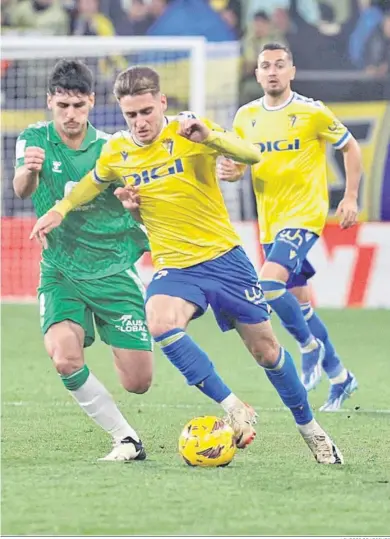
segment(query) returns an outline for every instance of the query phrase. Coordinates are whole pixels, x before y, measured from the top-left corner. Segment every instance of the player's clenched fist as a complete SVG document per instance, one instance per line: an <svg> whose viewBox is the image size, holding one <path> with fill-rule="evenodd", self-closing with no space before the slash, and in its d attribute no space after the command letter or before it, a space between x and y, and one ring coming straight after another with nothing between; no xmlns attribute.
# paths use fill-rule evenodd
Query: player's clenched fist
<svg viewBox="0 0 390 539"><path fill-rule="evenodd" d="M40 218L39 218L34 227L30 235L30 239L36 238L45 250L48 246L46 235L61 224L63 217L61 214L56 211L49 211Z"/></svg>
<svg viewBox="0 0 390 539"><path fill-rule="evenodd" d="M24 155L24 163L26 167L29 171L40 172L45 159L45 151L39 147L35 147L31 146L26 149Z"/></svg>
<svg viewBox="0 0 390 539"><path fill-rule="evenodd" d="M217 175L220 180L225 181L235 181L241 178L243 174L245 166L239 164L230 159L226 158L220 158L217 163Z"/></svg>

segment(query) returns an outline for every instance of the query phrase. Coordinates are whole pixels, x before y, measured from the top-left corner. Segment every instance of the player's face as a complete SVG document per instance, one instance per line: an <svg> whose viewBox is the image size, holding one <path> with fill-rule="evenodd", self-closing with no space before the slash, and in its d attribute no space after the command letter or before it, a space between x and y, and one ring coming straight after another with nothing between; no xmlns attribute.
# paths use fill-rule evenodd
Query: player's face
<svg viewBox="0 0 390 539"><path fill-rule="evenodd" d="M94 102L94 94L88 95L65 91L63 92L57 92L53 95L49 94L47 100L48 108L52 111L54 124L57 131L70 138L75 138L81 135L85 130L89 114Z"/></svg>
<svg viewBox="0 0 390 539"><path fill-rule="evenodd" d="M283 94L285 91L290 89L290 84L295 76L295 68L287 53L283 50L267 50L260 54L258 61L258 67L256 70L256 77L258 82L262 87L265 93L271 96L276 97Z"/></svg>
<svg viewBox="0 0 390 539"><path fill-rule="evenodd" d="M167 108L167 103L166 96L159 93L155 95L149 93L141 95L131 96L130 95L122 97L119 101L121 109L129 129L135 138L141 142L148 144L154 141L158 136L163 126L164 118L164 114Z"/></svg>

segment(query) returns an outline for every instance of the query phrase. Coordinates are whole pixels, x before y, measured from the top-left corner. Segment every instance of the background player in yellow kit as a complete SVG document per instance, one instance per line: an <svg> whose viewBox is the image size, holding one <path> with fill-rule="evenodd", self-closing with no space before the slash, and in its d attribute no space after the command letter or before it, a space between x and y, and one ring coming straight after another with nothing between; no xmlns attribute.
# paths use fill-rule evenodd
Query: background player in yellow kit
<svg viewBox="0 0 390 539"><path fill-rule="evenodd" d="M265 371L286 406L291 410L299 431L318 461L325 464L338 464L343 462L342 456L329 437L313 418L306 391L299 378L290 354L278 344L270 324L268 310L255 270L240 245L240 241L230 221L217 180L215 170L217 157L222 153L247 164L256 164L262 155L256 147L206 120L201 122L192 114L183 114L171 122L163 115L167 107L166 98L160 91L158 74L148 67L132 67L120 74L115 82L114 91L130 130L118 133L107 143L93 171L78 184L71 193L38 221L32 233L44 240L47 233L57 227L72 209L91 200L120 177L128 186L139 186L140 215L148 232L154 265L157 270L147 292L146 309L149 330L167 358L179 369L190 385L194 385L224 408L236 433L237 446L243 447L252 441L255 434L253 427L254 411L242 403L221 380L206 353L198 347L185 331L189 321L203 314L210 304L222 331L236 329L252 354ZM126 206L129 192L121 188L120 196Z"/></svg>
<svg viewBox="0 0 390 539"><path fill-rule="evenodd" d="M326 172L326 143L331 142L334 148L343 151L346 176L346 187L344 197L338 208L342 228L354 226L357 216L357 197L362 167L360 150L357 142L351 134L321 102L299 95L290 89L295 73L292 56L288 48L278 44L267 44L259 55L256 77L264 92L264 97L241 107L237 113L234 122L234 131L250 142L257 144L262 153L262 160L252 167L253 185L257 203L261 242L267 257L260 274L260 282L267 300L286 328L298 341L302 355L302 380L307 390L314 388L320 380L322 366L332 382L329 397L321 410L330 411L339 409L344 401L357 387L356 377L344 368L330 340L326 327L311 306L307 281L316 273L306 257L324 228L328 211L328 196ZM218 163L218 177L223 180L234 181L241 178L246 167L227 159Z"/></svg>

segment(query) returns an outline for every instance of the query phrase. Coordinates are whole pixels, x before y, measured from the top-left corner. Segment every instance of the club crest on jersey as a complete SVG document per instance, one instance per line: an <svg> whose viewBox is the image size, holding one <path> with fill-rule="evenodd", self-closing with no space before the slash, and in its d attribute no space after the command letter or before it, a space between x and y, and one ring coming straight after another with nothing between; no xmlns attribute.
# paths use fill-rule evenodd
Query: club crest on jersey
<svg viewBox="0 0 390 539"><path fill-rule="evenodd" d="M128 157L128 152L124 151L121 151L121 155L124 161L126 161Z"/></svg>
<svg viewBox="0 0 390 539"><path fill-rule="evenodd" d="M172 139L166 139L162 141L162 144L163 146L170 155L172 155L174 142Z"/></svg>
<svg viewBox="0 0 390 539"><path fill-rule="evenodd" d="M62 163L58 161L53 161L52 166L52 171L56 173L62 173L62 168L61 170Z"/></svg>
<svg viewBox="0 0 390 539"><path fill-rule="evenodd" d="M294 114L289 114L288 116L291 124L291 128L293 128L295 125L297 118L298 117Z"/></svg>

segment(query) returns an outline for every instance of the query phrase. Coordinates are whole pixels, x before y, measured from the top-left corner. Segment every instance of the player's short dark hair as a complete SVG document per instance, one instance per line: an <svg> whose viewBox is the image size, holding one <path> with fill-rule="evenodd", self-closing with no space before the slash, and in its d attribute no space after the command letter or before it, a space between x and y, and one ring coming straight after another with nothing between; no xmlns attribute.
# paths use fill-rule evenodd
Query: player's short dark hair
<svg viewBox="0 0 390 539"><path fill-rule="evenodd" d="M52 96L57 92L70 92L79 93L87 96L93 92L93 73L86 64L78 60L70 60L62 59L56 63L49 77L48 84L48 91Z"/></svg>
<svg viewBox="0 0 390 539"><path fill-rule="evenodd" d="M146 66L134 66L128 68L120 73L115 80L113 93L118 100L125 96L134 96L149 93L155 95L160 92L160 78L158 73L153 69Z"/></svg>
<svg viewBox="0 0 390 539"><path fill-rule="evenodd" d="M277 50L281 50L285 51L289 59L293 62L293 56L291 51L289 47L283 44L275 42L271 42L264 45L261 50L259 54L261 54L265 51L270 50L272 51Z"/></svg>
<svg viewBox="0 0 390 539"><path fill-rule="evenodd" d="M270 18L266 12L262 10L259 10L253 15L253 19L261 19L268 22L270 21Z"/></svg>

